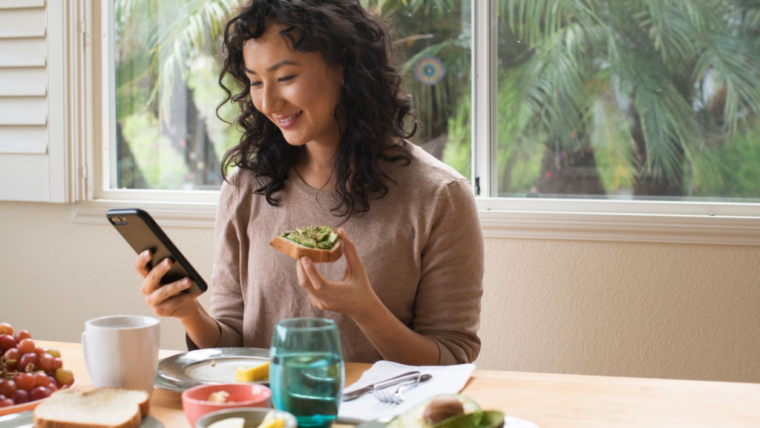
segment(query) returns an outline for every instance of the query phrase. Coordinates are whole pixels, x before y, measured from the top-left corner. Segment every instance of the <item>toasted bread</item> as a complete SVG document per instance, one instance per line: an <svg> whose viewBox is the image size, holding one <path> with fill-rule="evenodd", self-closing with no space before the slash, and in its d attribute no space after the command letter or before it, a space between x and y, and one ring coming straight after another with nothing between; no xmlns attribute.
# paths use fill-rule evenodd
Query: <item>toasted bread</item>
<svg viewBox="0 0 760 428"><path fill-rule="evenodd" d="M303 257L309 257L315 262L333 262L339 259L343 253L342 241L340 235L327 226L310 226L287 231L270 241L270 245L279 251L297 260Z"/></svg>
<svg viewBox="0 0 760 428"><path fill-rule="evenodd" d="M342 240L339 239L331 249L327 250L315 248L309 248L288 239L279 236L270 241L270 245L279 251L297 260L303 257L308 257L316 263L333 262L338 260L343 254L343 249Z"/></svg>
<svg viewBox="0 0 760 428"><path fill-rule="evenodd" d="M149 396L146 392L113 388L101 388L82 393L76 390L68 389L57 391L48 399L34 409L34 422L36 428L136 428L140 426L143 417L147 416L149 412Z"/></svg>

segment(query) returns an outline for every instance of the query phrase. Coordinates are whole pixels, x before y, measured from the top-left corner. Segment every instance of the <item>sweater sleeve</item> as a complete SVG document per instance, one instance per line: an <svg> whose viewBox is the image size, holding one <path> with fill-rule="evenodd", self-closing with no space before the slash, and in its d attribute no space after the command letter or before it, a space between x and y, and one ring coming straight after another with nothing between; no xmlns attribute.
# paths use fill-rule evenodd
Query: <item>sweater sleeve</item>
<svg viewBox="0 0 760 428"><path fill-rule="evenodd" d="M479 328L484 266L483 238L474 197L467 181L463 178L451 182L439 192L428 239L422 250L421 277L415 302L414 330L436 341L440 349L439 365L445 365L472 362L478 357L481 343L477 333Z"/></svg>
<svg viewBox="0 0 760 428"><path fill-rule="evenodd" d="M243 325L244 303L241 286L240 271L240 241L237 233L244 233L239 230L234 210L237 204L237 182L239 175L235 173L229 175L230 183L225 182L222 187L216 218L214 260L212 278L211 315L219 324L221 333L220 340L215 347L238 347L243 346Z"/></svg>

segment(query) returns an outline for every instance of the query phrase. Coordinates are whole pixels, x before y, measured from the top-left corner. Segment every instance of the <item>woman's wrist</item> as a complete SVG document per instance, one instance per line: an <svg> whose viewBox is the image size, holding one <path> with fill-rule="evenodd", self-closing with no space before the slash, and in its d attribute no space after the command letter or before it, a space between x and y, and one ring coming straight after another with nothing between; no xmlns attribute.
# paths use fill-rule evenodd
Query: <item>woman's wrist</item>
<svg viewBox="0 0 760 428"><path fill-rule="evenodd" d="M217 321L207 313L201 304L196 299L193 303L197 306L188 315L180 319L180 320L189 338L200 348L206 348L215 346L218 342L221 336L221 330Z"/></svg>
<svg viewBox="0 0 760 428"><path fill-rule="evenodd" d="M390 312L385 305L373 291L369 298L360 300L362 304L355 307L349 315L358 325L374 323L384 312Z"/></svg>

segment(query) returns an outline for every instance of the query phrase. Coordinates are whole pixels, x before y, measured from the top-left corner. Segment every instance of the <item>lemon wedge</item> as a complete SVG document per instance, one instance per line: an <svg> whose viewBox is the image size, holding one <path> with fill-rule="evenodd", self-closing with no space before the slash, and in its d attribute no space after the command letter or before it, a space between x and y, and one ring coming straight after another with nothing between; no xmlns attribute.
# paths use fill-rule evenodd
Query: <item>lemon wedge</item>
<svg viewBox="0 0 760 428"><path fill-rule="evenodd" d="M275 411L273 410L267 413L265 417L257 428L283 428L285 423L285 419L275 417Z"/></svg>
<svg viewBox="0 0 760 428"><path fill-rule="evenodd" d="M267 362L258 366L248 367L236 367L236 382L251 382L257 380L265 379L269 377L269 362Z"/></svg>
<svg viewBox="0 0 760 428"><path fill-rule="evenodd" d="M243 428L245 423L245 419L240 417L232 417L217 421L208 426L208 428Z"/></svg>

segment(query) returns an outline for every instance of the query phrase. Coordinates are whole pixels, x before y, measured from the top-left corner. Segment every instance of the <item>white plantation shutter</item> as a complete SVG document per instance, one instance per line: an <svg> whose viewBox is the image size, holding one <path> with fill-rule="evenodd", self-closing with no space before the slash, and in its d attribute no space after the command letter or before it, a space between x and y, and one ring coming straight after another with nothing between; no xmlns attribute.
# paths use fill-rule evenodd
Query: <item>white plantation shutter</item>
<svg viewBox="0 0 760 428"><path fill-rule="evenodd" d="M0 0L0 200L59 202L68 201L66 157L64 49L64 15L62 0Z"/></svg>

